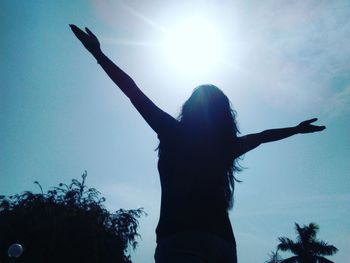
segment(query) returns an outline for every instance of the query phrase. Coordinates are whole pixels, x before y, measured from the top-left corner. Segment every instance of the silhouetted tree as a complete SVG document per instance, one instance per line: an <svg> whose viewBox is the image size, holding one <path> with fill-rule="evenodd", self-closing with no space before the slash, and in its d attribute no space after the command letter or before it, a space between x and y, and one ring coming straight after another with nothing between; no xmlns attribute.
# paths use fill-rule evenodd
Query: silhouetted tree
<svg viewBox="0 0 350 263"><path fill-rule="evenodd" d="M82 182L73 179L69 185L61 184L44 193L39 183L35 182L41 188L41 193L35 194L29 191L9 197L0 196L0 262L9 262L7 255L7 248L13 243L20 243L24 249L24 254L15 262L100 262L131 263L128 247L136 248L137 243L136 238L140 236L137 232L138 224L137 218L144 214L143 209L129 210L121 209L113 213L109 212L104 206L105 199L95 188L89 188L85 185L86 171L82 176Z"/></svg>
<svg viewBox="0 0 350 263"><path fill-rule="evenodd" d="M299 224L295 223L297 238L296 242L286 237L279 237L280 244L278 244L278 249L282 251L289 251L296 255L281 261L283 263L331 263L333 262L322 256L330 256L336 253L338 250L335 246L329 245L323 241L317 240L316 237L317 231L319 230L319 226L315 223L311 223L307 226L305 225L301 228Z"/></svg>
<svg viewBox="0 0 350 263"><path fill-rule="evenodd" d="M265 263L281 263L282 261L282 259L278 252L278 248L275 252L273 251L271 251L270 255L269 253L269 258L266 262L265 260Z"/></svg>

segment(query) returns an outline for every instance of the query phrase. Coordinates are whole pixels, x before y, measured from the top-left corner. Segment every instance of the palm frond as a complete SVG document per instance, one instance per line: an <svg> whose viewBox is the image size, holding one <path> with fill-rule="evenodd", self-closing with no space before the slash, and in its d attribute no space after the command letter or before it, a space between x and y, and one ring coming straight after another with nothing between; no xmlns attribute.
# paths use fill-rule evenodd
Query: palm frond
<svg viewBox="0 0 350 263"><path fill-rule="evenodd" d="M312 222L308 225L310 226L305 226L306 231L307 235L313 239L315 238L317 233L319 229L319 225L315 223Z"/></svg>
<svg viewBox="0 0 350 263"><path fill-rule="evenodd" d="M281 250L282 251L289 251L296 255L300 255L302 253L303 249L302 244L299 242L295 242L292 240L286 237L280 237L279 240L282 243L278 244L277 248Z"/></svg>
<svg viewBox="0 0 350 263"><path fill-rule="evenodd" d="M295 223L296 230L297 234L297 240L301 243L306 244L306 245L313 242L313 241L316 237L317 231L319 230L319 226L315 223L311 223L307 226L308 225L303 225L302 228L299 224Z"/></svg>
<svg viewBox="0 0 350 263"><path fill-rule="evenodd" d="M326 258L317 256L316 259L317 261L315 262L320 263L334 263L334 262L327 259Z"/></svg>
<svg viewBox="0 0 350 263"><path fill-rule="evenodd" d="M295 245L294 241L286 237L279 237L278 239L280 242L277 247L278 249L283 251L287 251L291 250L294 245Z"/></svg>
<svg viewBox="0 0 350 263"><path fill-rule="evenodd" d="M332 245L328 245L326 242L322 241L316 241L312 243L312 251L315 255L322 256L330 256L336 253L339 250L334 246Z"/></svg>
<svg viewBox="0 0 350 263"><path fill-rule="evenodd" d="M269 255L269 260L265 261L265 263L280 263L282 260L281 256L279 255L278 250L276 252L272 251L271 252Z"/></svg>

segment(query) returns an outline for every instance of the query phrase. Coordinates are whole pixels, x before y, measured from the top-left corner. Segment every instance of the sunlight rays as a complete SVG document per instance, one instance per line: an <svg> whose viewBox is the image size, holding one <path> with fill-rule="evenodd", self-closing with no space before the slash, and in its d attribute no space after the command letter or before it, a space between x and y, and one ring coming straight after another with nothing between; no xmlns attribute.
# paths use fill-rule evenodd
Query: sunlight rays
<svg viewBox="0 0 350 263"><path fill-rule="evenodd" d="M103 41L109 44L136 47L152 47L156 49L157 57L163 63L171 70L181 74L192 75L205 74L226 64L225 59L227 55L227 47L222 30L217 21L207 16L198 14L194 15L189 14L170 19L163 24L159 23L140 12L125 2L121 1L109 7L116 9L122 9L134 18L133 23L139 24L147 29L152 30L153 37L145 41L141 40L122 39L104 38Z"/></svg>

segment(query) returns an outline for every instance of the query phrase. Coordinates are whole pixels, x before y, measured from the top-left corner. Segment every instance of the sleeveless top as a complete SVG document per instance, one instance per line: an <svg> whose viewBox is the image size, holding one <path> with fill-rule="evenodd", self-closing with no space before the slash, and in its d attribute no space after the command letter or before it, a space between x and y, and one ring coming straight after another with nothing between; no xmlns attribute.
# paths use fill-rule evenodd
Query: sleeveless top
<svg viewBox="0 0 350 263"><path fill-rule="evenodd" d="M235 243L232 229L227 210L222 180L227 180L225 171L223 170L216 145L203 139L203 136L198 136L195 134L188 134L179 122L171 117L167 117L163 127L158 133L158 137L160 141L158 168L160 177L161 187L161 206L160 217L156 231L157 237L157 242L161 239L180 232L189 231L200 231L212 233L232 243Z"/></svg>

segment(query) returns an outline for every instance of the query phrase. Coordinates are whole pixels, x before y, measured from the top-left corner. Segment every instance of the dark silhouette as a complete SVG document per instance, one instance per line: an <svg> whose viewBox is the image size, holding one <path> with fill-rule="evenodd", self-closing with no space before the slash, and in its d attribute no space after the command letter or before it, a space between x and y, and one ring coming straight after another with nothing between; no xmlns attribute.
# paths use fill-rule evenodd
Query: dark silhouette
<svg viewBox="0 0 350 263"><path fill-rule="evenodd" d="M157 247L155 255L156 262L217 262L236 262L236 245L227 210L232 207L232 199L235 180L234 173L240 169L236 159L263 143L280 140L299 133L308 133L322 131L326 127L312 125L317 119L307 120L294 127L268 130L258 133L239 137L235 117L235 112L231 109L229 100L222 91L213 85L202 85L195 89L191 96L184 104L179 118L175 119L160 109L140 90L132 79L101 52L99 40L87 27L85 32L74 25L70 25L75 35L96 59L106 73L129 99L150 126L157 134L160 141L159 148L159 161L158 166L162 190L160 218L156 231L157 235Z"/></svg>
<svg viewBox="0 0 350 263"><path fill-rule="evenodd" d="M144 213L142 209L132 210L121 210L111 213L103 206L105 200L96 189L85 186L86 171L81 182L73 179L70 185L61 184L44 194L40 185L41 193L35 194L29 191L9 197L0 196L0 263L12 262L7 253L11 244L18 243L23 246L23 254L14 262L79 262L98 263L102 262L125 263L131 263L128 247L136 248L138 235L137 231L138 225L137 219ZM10 250L8 254L14 254Z"/></svg>
<svg viewBox="0 0 350 263"><path fill-rule="evenodd" d="M336 253L338 250L335 246L329 245L323 241L316 239L316 235L319 227L316 223L311 223L307 226L305 225L301 228L299 224L295 223L295 225L297 236L297 240L296 242L286 237L279 237L280 244L278 244L278 249L282 251L288 251L292 252L295 256L282 260L281 263L334 263L322 256L330 256Z"/></svg>

